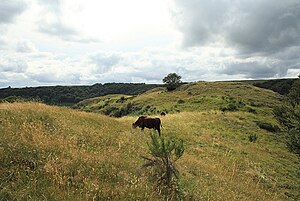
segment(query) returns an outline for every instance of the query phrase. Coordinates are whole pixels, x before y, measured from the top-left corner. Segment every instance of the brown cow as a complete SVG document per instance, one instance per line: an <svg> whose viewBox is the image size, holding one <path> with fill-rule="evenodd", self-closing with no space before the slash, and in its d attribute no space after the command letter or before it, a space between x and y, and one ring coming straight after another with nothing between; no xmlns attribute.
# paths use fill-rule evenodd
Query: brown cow
<svg viewBox="0 0 300 201"><path fill-rule="evenodd" d="M133 128L140 127L142 131L146 126L146 128L153 129L158 131L160 137L161 132L160 134L161 120L158 118L153 118L145 116L140 116L135 123L132 124L132 126Z"/></svg>

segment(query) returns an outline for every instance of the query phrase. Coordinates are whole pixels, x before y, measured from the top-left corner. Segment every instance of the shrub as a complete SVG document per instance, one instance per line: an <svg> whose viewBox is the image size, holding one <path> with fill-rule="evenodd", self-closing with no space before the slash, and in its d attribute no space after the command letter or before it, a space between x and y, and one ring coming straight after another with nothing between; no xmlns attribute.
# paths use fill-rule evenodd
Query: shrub
<svg viewBox="0 0 300 201"><path fill-rule="evenodd" d="M250 134L248 137L249 141L252 142L256 142L258 138L259 137L255 134Z"/></svg>
<svg viewBox="0 0 300 201"><path fill-rule="evenodd" d="M227 111L236 111L240 108L244 107L245 105L245 103L241 101L238 101L237 103L236 99L235 101L233 97L224 97L223 95L222 99L226 101L226 105L221 106L220 109L220 110L224 112Z"/></svg>
<svg viewBox="0 0 300 201"><path fill-rule="evenodd" d="M247 107L246 110L246 111L250 113L257 114L257 111L251 107Z"/></svg>
<svg viewBox="0 0 300 201"><path fill-rule="evenodd" d="M255 123L257 124L257 126L262 129L266 130L270 132L277 132L281 129L276 125L272 125L271 123L259 121Z"/></svg>
<svg viewBox="0 0 300 201"><path fill-rule="evenodd" d="M103 112L105 115L113 116L116 117L120 117L119 113L120 114L119 108L112 106L108 106L108 108L107 106Z"/></svg>
<svg viewBox="0 0 300 201"><path fill-rule="evenodd" d="M0 103L3 102L13 103L16 102L23 102L27 100L21 97L15 96L10 96L5 98L1 100L0 99Z"/></svg>
<svg viewBox="0 0 300 201"><path fill-rule="evenodd" d="M299 155L300 157L300 104L290 103L286 103L281 106L277 107L273 110L273 112L279 123L283 126L284 132L286 135L286 140L287 145L291 152L293 152Z"/></svg>
<svg viewBox="0 0 300 201"><path fill-rule="evenodd" d="M127 100L126 99L123 95L120 99L116 100L116 103L123 103Z"/></svg>
<svg viewBox="0 0 300 201"><path fill-rule="evenodd" d="M237 109L237 107L234 103L230 103L225 106L221 106L220 109L220 110L224 112L227 111L236 111Z"/></svg>
<svg viewBox="0 0 300 201"><path fill-rule="evenodd" d="M185 101L181 99L180 98L177 102L178 104L182 104L186 102Z"/></svg>
<svg viewBox="0 0 300 201"><path fill-rule="evenodd" d="M173 138L164 138L164 135L158 136L156 133L151 135L151 141L148 145L149 150L152 157L141 156L146 161L142 167L143 168L151 167L154 171L153 177L157 183L157 185L160 189L160 191L164 193L165 198L167 199L171 197L180 195L179 186L179 172L174 163L183 155L185 149L184 148L183 141Z"/></svg>
<svg viewBox="0 0 300 201"><path fill-rule="evenodd" d="M289 150L299 155L300 157L300 131L295 129L290 129L292 130L289 130L287 134L288 138L287 143Z"/></svg>

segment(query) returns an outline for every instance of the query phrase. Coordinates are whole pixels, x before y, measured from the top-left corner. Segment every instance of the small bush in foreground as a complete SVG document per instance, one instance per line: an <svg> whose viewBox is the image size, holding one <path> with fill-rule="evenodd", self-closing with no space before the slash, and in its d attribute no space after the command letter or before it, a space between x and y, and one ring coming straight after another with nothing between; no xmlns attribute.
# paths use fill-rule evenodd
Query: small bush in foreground
<svg viewBox="0 0 300 201"><path fill-rule="evenodd" d="M181 192L179 182L179 172L175 166L175 162L182 156L184 152L184 148L183 141L172 138L164 138L164 135L158 136L156 133L151 135L151 141L148 145L149 150L152 157L148 157L142 156L142 158L146 161L142 168L152 167L153 173L153 177L157 184L159 191L163 193L166 199L171 199L180 197Z"/></svg>

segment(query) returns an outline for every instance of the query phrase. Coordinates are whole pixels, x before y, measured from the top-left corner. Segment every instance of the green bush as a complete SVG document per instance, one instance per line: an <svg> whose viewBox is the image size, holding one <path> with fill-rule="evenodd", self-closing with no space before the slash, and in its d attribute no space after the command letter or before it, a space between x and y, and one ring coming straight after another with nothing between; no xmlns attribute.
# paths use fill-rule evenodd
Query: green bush
<svg viewBox="0 0 300 201"><path fill-rule="evenodd" d="M10 96L5 98L1 100L0 99L0 103L3 102L13 103L16 102L22 102L26 101L24 98L16 96Z"/></svg>
<svg viewBox="0 0 300 201"><path fill-rule="evenodd" d="M286 103L281 106L274 108L273 112L275 116L279 122L283 127L284 132L286 135L286 142L289 149L300 156L300 104L290 103Z"/></svg>
<svg viewBox="0 0 300 201"><path fill-rule="evenodd" d="M280 128L276 125L272 125L271 123L259 121L255 123L257 124L257 126L262 129L266 130L270 132L274 132L272 133L280 131Z"/></svg>
<svg viewBox="0 0 300 201"><path fill-rule="evenodd" d="M123 95L120 99L116 100L116 103L123 103L127 100L126 99Z"/></svg>
<svg viewBox="0 0 300 201"><path fill-rule="evenodd" d="M238 108L237 107L234 103L230 103L224 106L222 106L221 105L220 110L224 112L227 111L237 111Z"/></svg>
<svg viewBox="0 0 300 201"><path fill-rule="evenodd" d="M300 131L295 129L290 129L292 130L288 130L287 134L288 138L287 143L289 150L299 155L300 157Z"/></svg>
<svg viewBox="0 0 300 201"><path fill-rule="evenodd" d="M258 138L259 137L255 134L250 134L248 137L249 141L252 142L256 142Z"/></svg>
<svg viewBox="0 0 300 201"><path fill-rule="evenodd" d="M177 102L178 104L182 104L186 102L185 101L181 99L180 98Z"/></svg>
<svg viewBox="0 0 300 201"><path fill-rule="evenodd" d="M246 107L246 111L250 113L257 114L257 111L251 107Z"/></svg>
<svg viewBox="0 0 300 201"><path fill-rule="evenodd" d="M166 199L169 197L180 196L179 185L179 172L174 163L183 155L185 149L184 148L183 141L173 138L166 138L162 135L160 136L155 133L151 135L151 141L148 145L151 157L141 156L146 161L142 167L143 168L152 167L154 175L152 175L154 179L157 183L157 185L163 193Z"/></svg>
<svg viewBox="0 0 300 201"><path fill-rule="evenodd" d="M227 111L236 111L240 108L244 107L245 105L245 103L241 101L237 101L232 97L226 97L222 96L222 100L225 100L226 104L220 107L220 110L224 112Z"/></svg>

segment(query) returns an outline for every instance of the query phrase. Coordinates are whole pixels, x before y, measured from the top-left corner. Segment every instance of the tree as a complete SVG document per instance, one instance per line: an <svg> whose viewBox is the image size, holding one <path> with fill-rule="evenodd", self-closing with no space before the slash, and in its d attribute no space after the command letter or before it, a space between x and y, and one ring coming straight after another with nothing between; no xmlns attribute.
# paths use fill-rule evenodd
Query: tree
<svg viewBox="0 0 300 201"><path fill-rule="evenodd" d="M299 89L300 85L300 76L294 83L288 95L288 101L281 106L275 108L273 112L275 116L279 122L283 127L284 131L286 134L287 144L290 150L295 153L300 157L300 93Z"/></svg>
<svg viewBox="0 0 300 201"><path fill-rule="evenodd" d="M165 82L168 91L175 90L181 83L181 76L180 76L175 73L171 73L169 74L165 77L164 77L162 81L163 81L164 84Z"/></svg>
<svg viewBox="0 0 300 201"><path fill-rule="evenodd" d="M299 104L300 102L300 75L298 75L298 79L295 80L289 92L288 97L291 102Z"/></svg>

